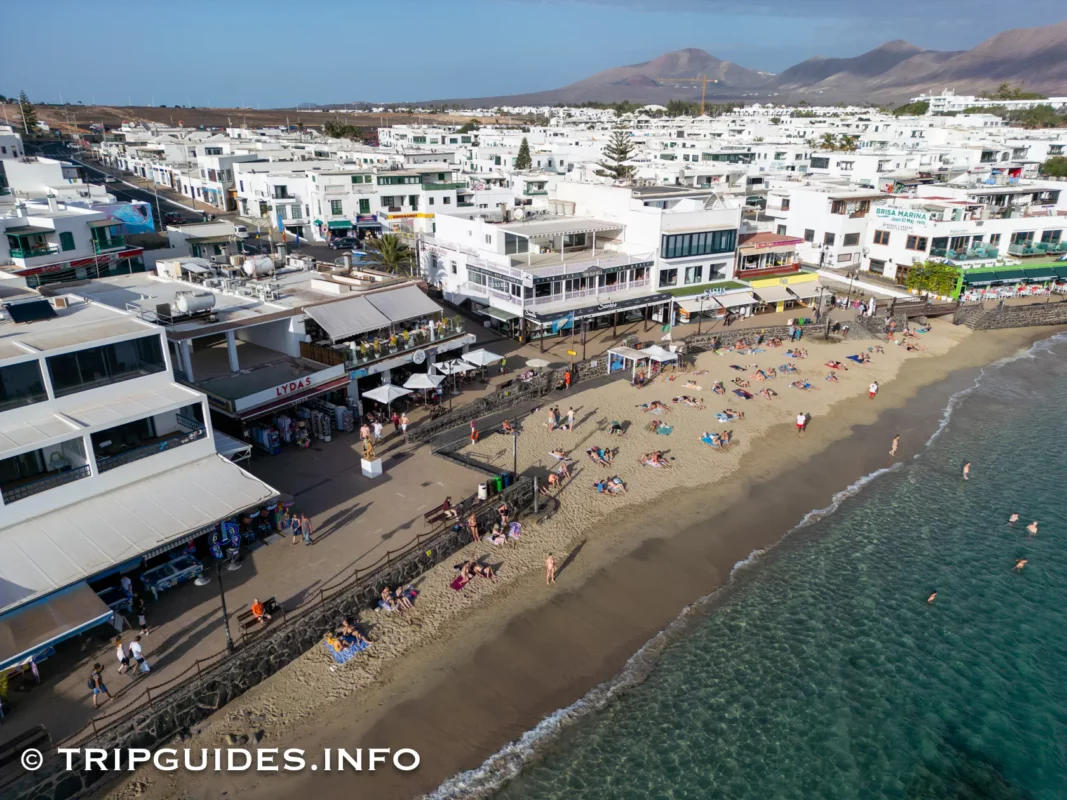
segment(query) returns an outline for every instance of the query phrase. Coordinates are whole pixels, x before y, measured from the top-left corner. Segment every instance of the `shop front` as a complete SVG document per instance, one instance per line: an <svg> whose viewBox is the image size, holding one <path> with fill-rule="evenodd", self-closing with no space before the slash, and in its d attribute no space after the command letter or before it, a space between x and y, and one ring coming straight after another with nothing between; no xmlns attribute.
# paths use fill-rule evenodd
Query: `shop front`
<svg viewBox="0 0 1067 800"><path fill-rule="evenodd" d="M749 284L757 301L754 310L754 314L762 314L786 311L795 308L805 308L814 305L813 301L824 291L818 281L818 274L810 272L801 272L793 275L753 280Z"/></svg>
<svg viewBox="0 0 1067 800"><path fill-rule="evenodd" d="M524 326L540 339L543 353L545 338L552 335L560 336L573 335L580 329L583 346L588 331L603 327L617 328L617 324L644 319L647 323L652 317L667 320L673 297L656 293L627 298L606 299L594 305L588 305L565 310L541 311L526 309L523 320Z"/></svg>
<svg viewBox="0 0 1067 800"><path fill-rule="evenodd" d="M740 236L738 245L736 278L740 280L749 280L766 276L798 272L800 268L797 248L804 243L804 239L766 232Z"/></svg>

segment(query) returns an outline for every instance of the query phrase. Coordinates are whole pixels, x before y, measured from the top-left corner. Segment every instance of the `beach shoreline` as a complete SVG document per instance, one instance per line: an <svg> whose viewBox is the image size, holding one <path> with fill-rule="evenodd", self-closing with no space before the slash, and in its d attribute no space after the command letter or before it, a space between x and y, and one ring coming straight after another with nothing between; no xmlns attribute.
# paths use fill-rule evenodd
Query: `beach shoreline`
<svg viewBox="0 0 1067 800"><path fill-rule="evenodd" d="M220 791L284 797L303 790L329 796L356 788L377 797L410 797L430 790L459 771L473 768L549 714L568 705L620 671L629 658L691 603L728 583L734 567L755 552L773 546L807 511L827 505L835 494L861 476L889 465L888 446L894 432L902 433L901 455L907 457L921 448L951 394L973 383L975 370L1055 333L1052 328L963 335L941 355L912 360L903 372L878 373L882 386L876 403L867 402L865 386L842 395L815 416L811 429L800 437L780 413L746 444L742 469L731 469L713 483L697 478L651 495L654 504L603 509L574 521L569 553L579 546L579 556L565 565L554 593L545 590L542 574L527 561L525 567L453 616L440 637L414 636L404 656L388 666L388 678L347 694L319 718L286 714L259 686L208 721L198 739L218 741L226 732L262 726L264 747L413 747L422 754L422 766L412 774L326 775L307 772L279 777L252 774L164 776L143 771L114 790L113 795L217 797ZM311 666L288 676L285 669L268 683L315 679ZM663 391L651 387L637 399L663 398ZM817 362L825 344L805 342ZM515 562L514 552L503 551L505 562ZM855 341L853 350L873 343ZM544 557L535 546L534 562Z"/></svg>

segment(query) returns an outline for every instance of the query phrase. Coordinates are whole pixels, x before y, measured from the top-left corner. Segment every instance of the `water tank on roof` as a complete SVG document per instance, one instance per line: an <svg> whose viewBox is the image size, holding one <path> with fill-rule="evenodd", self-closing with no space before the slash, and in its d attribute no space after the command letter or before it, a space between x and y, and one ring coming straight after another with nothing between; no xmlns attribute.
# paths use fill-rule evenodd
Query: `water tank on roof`
<svg viewBox="0 0 1067 800"><path fill-rule="evenodd" d="M270 274L274 269L273 261L269 255L259 255L247 258L242 266L245 274L251 277L257 277Z"/></svg>
<svg viewBox="0 0 1067 800"><path fill-rule="evenodd" d="M207 311L214 307L216 300L215 296L212 292L204 291L190 291L188 292L178 292L175 296L175 300L174 305L180 313L189 314Z"/></svg>

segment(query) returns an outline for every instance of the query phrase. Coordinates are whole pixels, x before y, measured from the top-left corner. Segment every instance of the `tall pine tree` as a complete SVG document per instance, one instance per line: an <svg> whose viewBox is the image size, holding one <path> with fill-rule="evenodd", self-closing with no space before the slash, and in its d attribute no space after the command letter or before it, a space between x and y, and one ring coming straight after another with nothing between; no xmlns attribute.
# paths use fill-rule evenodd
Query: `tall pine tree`
<svg viewBox="0 0 1067 800"><path fill-rule="evenodd" d="M527 138L523 137L515 162L515 168L518 170L529 170L532 166L532 159Z"/></svg>
<svg viewBox="0 0 1067 800"><path fill-rule="evenodd" d="M24 91L20 91L19 102L24 130L26 132L32 132L38 127L39 123L35 108Z"/></svg>
<svg viewBox="0 0 1067 800"><path fill-rule="evenodd" d="M596 171L598 175L610 177L614 180L630 180L635 168L625 163L631 157L634 148L627 131L621 127L616 127L603 151L605 161L597 162L600 169Z"/></svg>

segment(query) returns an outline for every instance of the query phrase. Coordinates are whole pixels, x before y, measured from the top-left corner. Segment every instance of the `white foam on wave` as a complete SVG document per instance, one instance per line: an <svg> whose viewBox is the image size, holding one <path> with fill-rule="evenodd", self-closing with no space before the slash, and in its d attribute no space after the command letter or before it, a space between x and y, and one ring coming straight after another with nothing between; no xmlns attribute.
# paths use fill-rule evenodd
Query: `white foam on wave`
<svg viewBox="0 0 1067 800"><path fill-rule="evenodd" d="M525 766L538 760L555 742L561 734L591 714L604 708L615 699L646 680L658 661L660 655L690 621L694 613L710 604L725 587L721 587L684 608L671 623L642 646L615 677L599 685L571 705L553 712L517 740L507 744L476 768L453 776L431 793L424 795L422 800L476 800L490 796L521 773ZM726 586L730 585L737 574L758 562L791 534L824 519L837 511L845 500L856 495L873 481L905 466L904 462L898 462L863 476L832 496L829 505L809 512L777 542L765 548L755 550L732 567ZM1060 341L1067 341L1066 333L1036 343L1024 352L1003 358L981 369L972 386L959 391L950 397L937 429L927 442L927 448L942 434L961 400L979 387L986 372L1022 358L1034 358Z"/></svg>
<svg viewBox="0 0 1067 800"><path fill-rule="evenodd" d="M981 368L972 385L955 393L950 397L937 428L925 444L927 448L937 440L950 423L955 410L963 399L978 389L987 375L1006 365L1025 358L1036 358L1058 343L1067 341L1067 334L1062 333L1034 343L1024 351L1002 358L988 365ZM921 451L913 457L918 458L922 455Z"/></svg>

